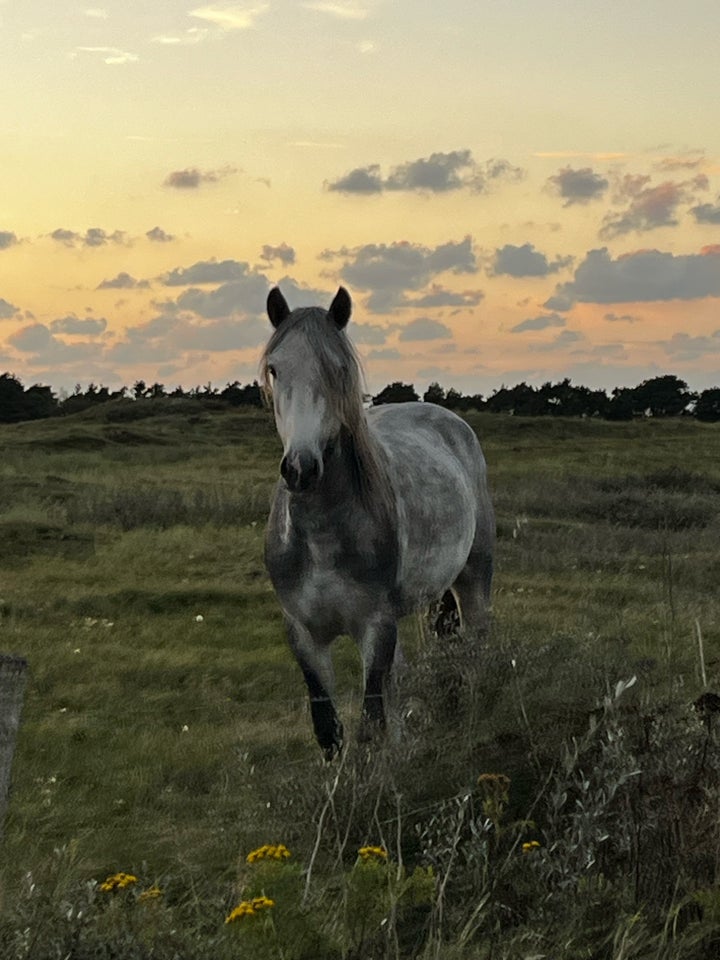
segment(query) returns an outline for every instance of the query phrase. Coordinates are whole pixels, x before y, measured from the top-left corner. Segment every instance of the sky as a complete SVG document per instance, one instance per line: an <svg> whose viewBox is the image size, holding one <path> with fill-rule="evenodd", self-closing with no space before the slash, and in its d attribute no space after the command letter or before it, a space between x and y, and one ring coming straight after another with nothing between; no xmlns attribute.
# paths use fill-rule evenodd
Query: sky
<svg viewBox="0 0 720 960"><path fill-rule="evenodd" d="M0 0L0 127L2 138L0 209L0 370L65 391L93 382L115 388L141 379L171 387L253 381L269 328L264 305L270 287L279 284L291 306L328 305L339 285L347 287L355 304L349 331L362 358L371 393L398 379L422 391L432 382L485 396L501 385L563 379L608 390L672 372L696 389L720 385L720 10L717 0L442 0L248 0L244 2L177 0Z"/></svg>

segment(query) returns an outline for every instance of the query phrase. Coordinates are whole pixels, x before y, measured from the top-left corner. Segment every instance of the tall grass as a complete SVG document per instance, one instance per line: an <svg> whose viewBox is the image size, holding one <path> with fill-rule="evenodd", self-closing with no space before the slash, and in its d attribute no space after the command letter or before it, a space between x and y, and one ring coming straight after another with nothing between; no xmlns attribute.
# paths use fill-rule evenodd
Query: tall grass
<svg viewBox="0 0 720 960"><path fill-rule="evenodd" d="M352 643L342 640L336 650L341 712L352 739L339 764L325 767L312 739L302 680L284 644L280 614L262 566L263 523L277 466L278 446L265 414L171 412L121 424L98 414L4 428L0 434L0 648L27 656L31 669L0 876L0 956L19 958L376 957L472 960L479 958L706 958L720 954L718 715L720 656L718 568L720 434L710 425L678 422L618 424L476 416L471 421L483 439L494 487L499 533L493 636L483 650L468 648L459 637L438 639L423 620L409 619L401 630L408 663L399 685L392 736L368 750L352 740L359 709L360 666ZM265 867L244 857L263 844L280 842L292 850L291 860ZM226 924L232 908L263 894L276 905ZM128 888L105 893L99 883L121 870L138 877ZM365 846L382 847L387 857L358 857Z"/></svg>

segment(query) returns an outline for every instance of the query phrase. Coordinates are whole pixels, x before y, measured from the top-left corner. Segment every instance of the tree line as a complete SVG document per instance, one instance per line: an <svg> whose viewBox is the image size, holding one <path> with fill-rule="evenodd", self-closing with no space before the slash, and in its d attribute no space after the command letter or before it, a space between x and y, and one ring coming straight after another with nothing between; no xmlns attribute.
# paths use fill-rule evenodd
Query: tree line
<svg viewBox="0 0 720 960"><path fill-rule="evenodd" d="M567 378L554 383L548 381L538 388L523 382L511 387L502 386L487 397L480 394L464 394L452 387L446 390L438 383L432 383L422 396L422 401L435 403L461 413L473 410L522 416L594 417L615 420L628 420L639 417L691 416L706 422L720 421L720 388L714 387L698 392L691 391L686 382L674 375L664 375L645 380L633 388L615 388L609 393L573 384ZM160 383L147 384L142 380L114 391L92 383L84 390L78 384L72 394L57 396L50 387L37 384L25 388L20 380L9 372L0 375L0 422L15 422L72 414L111 401L163 400L169 398L188 398L216 405L262 407L264 403L262 389L257 381L243 386L237 380L220 389L209 384L185 390L179 386L169 391ZM374 405L395 402L417 401L421 399L413 385L395 381L367 400Z"/></svg>

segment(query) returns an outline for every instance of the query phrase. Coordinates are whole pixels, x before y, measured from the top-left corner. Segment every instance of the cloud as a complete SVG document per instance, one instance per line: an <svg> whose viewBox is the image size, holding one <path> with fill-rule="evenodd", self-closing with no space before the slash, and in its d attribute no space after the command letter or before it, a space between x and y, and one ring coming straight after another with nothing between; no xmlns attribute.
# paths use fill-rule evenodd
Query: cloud
<svg viewBox="0 0 720 960"><path fill-rule="evenodd" d="M469 148L446 153L436 152L425 158L421 158L398 165L391 169L387 177L383 177L378 163L356 168L334 182L326 183L326 189L336 192L365 195L399 191L437 194L466 189L478 192L485 192L493 180L519 180L524 172L503 159L492 159L482 163L475 161Z"/></svg>
<svg viewBox="0 0 720 960"><path fill-rule="evenodd" d="M615 194L615 200L619 202L628 202L628 206L620 213L611 212L606 215L599 235L603 238L610 239L632 232L645 232L665 226L674 226L678 225L677 212L681 204L692 202L695 198L695 190L706 189L708 185L707 178L701 174L688 181L666 181L656 186L649 186L649 176L627 174L619 181Z"/></svg>
<svg viewBox="0 0 720 960"><path fill-rule="evenodd" d="M361 20L366 19L370 12L368 3L359 3L354 0L309 0L309 2L302 3L303 8L323 13L337 18L347 20Z"/></svg>
<svg viewBox="0 0 720 960"><path fill-rule="evenodd" d="M137 280L126 272L119 272L115 278L103 280L96 289L98 290L107 289L144 289L149 287L148 280Z"/></svg>
<svg viewBox="0 0 720 960"><path fill-rule="evenodd" d="M63 363L98 357L102 354L102 344L89 342L79 342L68 344L54 336L46 326L40 323L24 327L9 337L8 342L17 350L32 355L36 362L53 363Z"/></svg>
<svg viewBox="0 0 720 960"><path fill-rule="evenodd" d="M543 308L553 311L564 312L569 311L573 306L575 302L571 295L556 293L550 297L542 304Z"/></svg>
<svg viewBox="0 0 720 960"><path fill-rule="evenodd" d="M391 244L368 244L351 249L343 248L338 251L324 251L320 257L327 260L340 259L344 261L340 269L340 276L350 287L371 292L366 306L373 312L381 312L409 304L405 296L406 291L420 291L437 275L447 272L457 274L476 273L478 269L471 237L467 236L462 241L443 244L430 248L404 241Z"/></svg>
<svg viewBox="0 0 720 960"><path fill-rule="evenodd" d="M574 259L570 256L562 257L558 256L553 262L549 261L546 255L536 250L532 244L528 243L519 246L508 244L501 248L496 249L491 266L492 275L507 275L515 277L543 277L561 270L571 265Z"/></svg>
<svg viewBox="0 0 720 960"><path fill-rule="evenodd" d="M194 167L170 172L163 182L163 186L181 190L195 190L205 183L216 183L223 179L236 173L237 169L231 166L226 166L217 170L202 171Z"/></svg>
<svg viewBox="0 0 720 960"><path fill-rule="evenodd" d="M679 361L700 359L710 353L720 353L720 328L708 336L693 336L683 332L674 334L671 339L660 343L665 352L675 360Z"/></svg>
<svg viewBox="0 0 720 960"><path fill-rule="evenodd" d="M14 318L19 312L19 308L15 306L3 298L0 298L0 320Z"/></svg>
<svg viewBox="0 0 720 960"><path fill-rule="evenodd" d="M214 353L240 350L257 347L268 338L268 324L259 317L247 317L240 319L233 317L216 318L208 321L182 316L162 314L143 324L126 330L125 339L114 344L107 353L108 359L117 364L131 366L151 360L155 363L177 361L179 354L202 351Z"/></svg>
<svg viewBox="0 0 720 960"><path fill-rule="evenodd" d="M174 35L164 34L153 37L150 42L167 46L188 46L195 45L204 41L208 36L210 31L206 28L196 27L186 29L181 35Z"/></svg>
<svg viewBox="0 0 720 960"><path fill-rule="evenodd" d="M419 297L407 300L409 306L422 308L443 307L454 307L475 306L483 300L485 295L482 290L468 290L460 292L451 291L438 284L433 284L428 292Z"/></svg>
<svg viewBox="0 0 720 960"><path fill-rule="evenodd" d="M594 172L590 167L575 169L568 166L558 171L558 173L548 178L548 181L564 201L563 206L568 207L574 204L586 204L592 200L602 197L609 185L609 180Z"/></svg>
<svg viewBox="0 0 720 960"><path fill-rule="evenodd" d="M219 2L199 7L188 12L190 16L209 22L224 32L242 30L247 30L253 28L258 18L269 9L269 3L225 3Z"/></svg>
<svg viewBox="0 0 720 960"><path fill-rule="evenodd" d="M108 13L106 9L102 8L86 8L83 12L86 17L93 19L108 19Z"/></svg>
<svg viewBox="0 0 720 960"><path fill-rule="evenodd" d="M93 227L87 229L85 233L81 234L71 230L60 228L53 231L49 236L55 241L69 247L83 246L92 248L112 244L122 245L128 243L127 236L124 231L116 230L110 233L101 228Z"/></svg>
<svg viewBox="0 0 720 960"><path fill-rule="evenodd" d="M218 261L214 258L207 261L199 261L186 268L176 268L161 277L161 282L166 286L183 286L203 284L216 284L245 278L252 273L248 263L229 259Z"/></svg>
<svg viewBox="0 0 720 960"><path fill-rule="evenodd" d="M166 312L190 311L206 319L234 316L238 314L264 314L266 297L270 286L266 278L260 274L250 273L240 279L227 282L210 291L204 291L196 287L191 287L184 292L173 302L168 302L159 306Z"/></svg>
<svg viewBox="0 0 720 960"><path fill-rule="evenodd" d="M529 331L536 331L546 329L550 327L564 327L566 323L566 319L556 313L552 313L545 315L541 315L531 318L527 318L509 329L511 333L519 333Z"/></svg>
<svg viewBox="0 0 720 960"><path fill-rule="evenodd" d="M606 303L681 300L688 300L709 297L720 297L720 249L710 246L697 254L677 255L652 249L626 254L613 259L606 248L589 251L583 261L576 269L573 280L558 287L557 294L577 302Z"/></svg>
<svg viewBox="0 0 720 960"><path fill-rule="evenodd" d="M0 251L7 249L19 243L19 240L14 232L6 231L0 231Z"/></svg>
<svg viewBox="0 0 720 960"><path fill-rule="evenodd" d="M635 315L626 314L618 315L612 312L608 312L603 315L603 319L609 322L622 322L633 323L637 322L641 319Z"/></svg>
<svg viewBox="0 0 720 960"><path fill-rule="evenodd" d="M287 266L294 264L296 259L295 249L284 242L277 246L273 246L268 244L263 245L262 249L261 258L269 263L276 260Z"/></svg>
<svg viewBox="0 0 720 960"><path fill-rule="evenodd" d="M107 320L103 318L79 318L73 315L66 316L52 321L49 328L52 333L61 333L73 335L77 335L96 336L101 334L106 330L107 324Z"/></svg>
<svg viewBox="0 0 720 960"><path fill-rule="evenodd" d="M377 345L385 343L390 332L391 328L384 327L378 324L366 323L353 323L350 329L352 340L357 344Z"/></svg>
<svg viewBox="0 0 720 960"><path fill-rule="evenodd" d="M147 231L145 235L151 242L163 243L172 242L175 238L174 236L168 233L158 226L155 227Z"/></svg>
<svg viewBox="0 0 720 960"><path fill-rule="evenodd" d="M402 355L398 349L394 348L382 348L378 349L372 350L367 354L367 360L400 360Z"/></svg>
<svg viewBox="0 0 720 960"><path fill-rule="evenodd" d="M664 157L655 163L655 168L660 171L667 172L681 170L691 170L700 168L705 165L706 161L704 150L693 150L681 155Z"/></svg>
<svg viewBox="0 0 720 960"><path fill-rule="evenodd" d="M536 344L533 349L538 351L549 352L558 349L563 349L569 346L574 345L585 339L584 335L577 331L567 329L562 331L550 341L546 343Z"/></svg>
<svg viewBox="0 0 720 960"><path fill-rule="evenodd" d="M87 53L100 55L104 63L108 65L123 65L129 63L137 62L140 58L137 54L113 47L103 46L78 46L70 57L76 58L78 53Z"/></svg>
<svg viewBox="0 0 720 960"><path fill-rule="evenodd" d="M716 225L720 224L720 198L719 196L716 204L704 203L691 208L690 212L694 217L697 223L704 223Z"/></svg>
<svg viewBox="0 0 720 960"><path fill-rule="evenodd" d="M425 317L421 317L411 321L402 327L399 336L399 340L404 341L421 341L452 338L452 332L444 323Z"/></svg>

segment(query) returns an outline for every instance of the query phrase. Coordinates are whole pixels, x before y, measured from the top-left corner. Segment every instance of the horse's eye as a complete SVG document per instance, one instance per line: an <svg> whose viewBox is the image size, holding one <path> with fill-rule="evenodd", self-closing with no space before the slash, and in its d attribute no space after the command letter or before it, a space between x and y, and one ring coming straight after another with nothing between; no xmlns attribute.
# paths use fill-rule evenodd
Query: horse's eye
<svg viewBox="0 0 720 960"><path fill-rule="evenodd" d="M270 365L267 366L267 371L270 376L274 379L276 376L276 370L274 366Z"/></svg>

